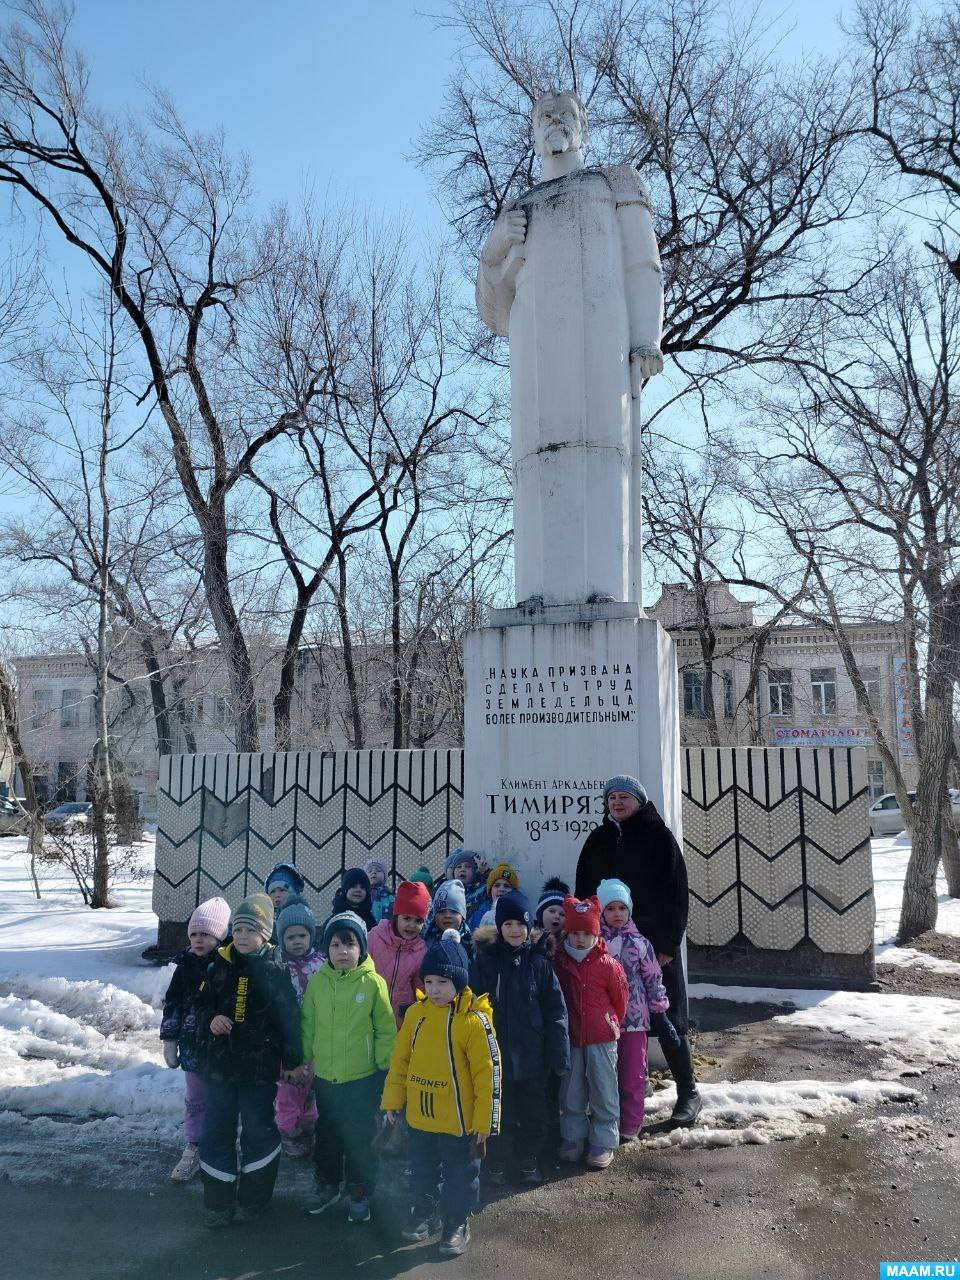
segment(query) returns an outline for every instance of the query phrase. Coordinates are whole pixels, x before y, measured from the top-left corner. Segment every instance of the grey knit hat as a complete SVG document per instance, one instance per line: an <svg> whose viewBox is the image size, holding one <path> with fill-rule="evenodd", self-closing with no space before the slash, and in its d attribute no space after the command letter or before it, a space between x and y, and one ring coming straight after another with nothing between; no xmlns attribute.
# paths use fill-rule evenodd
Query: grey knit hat
<svg viewBox="0 0 960 1280"><path fill-rule="evenodd" d="M646 803L648 799L647 793L641 782L631 775L616 775L608 780L604 788L604 799L605 803L610 793L615 791L629 794L635 797L641 805Z"/></svg>
<svg viewBox="0 0 960 1280"><path fill-rule="evenodd" d="M279 914L276 921L276 936L282 946L284 931L293 926L305 927L311 935L311 946L315 943L317 926L315 916L305 901L299 900L286 906Z"/></svg>
<svg viewBox="0 0 960 1280"><path fill-rule="evenodd" d="M441 882L434 895L433 904L434 914L439 911L447 910L455 912L466 918L467 908L465 889L460 880L449 880Z"/></svg>
<svg viewBox="0 0 960 1280"><path fill-rule="evenodd" d="M365 923L355 912L349 910L332 915L326 922L323 928L321 949L324 955L329 954L329 946L332 935L337 932L350 931L356 935L360 946L360 960L365 959L368 953L367 946L367 931Z"/></svg>

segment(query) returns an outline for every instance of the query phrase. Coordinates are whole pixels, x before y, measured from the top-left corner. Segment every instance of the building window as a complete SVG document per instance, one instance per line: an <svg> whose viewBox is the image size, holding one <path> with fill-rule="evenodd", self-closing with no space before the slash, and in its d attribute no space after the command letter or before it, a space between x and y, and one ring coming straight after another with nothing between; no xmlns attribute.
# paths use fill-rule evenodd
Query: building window
<svg viewBox="0 0 960 1280"><path fill-rule="evenodd" d="M221 696L217 696L214 700L214 723L221 726L227 723L227 702L225 698Z"/></svg>
<svg viewBox="0 0 960 1280"><path fill-rule="evenodd" d="M836 670L832 668L811 669L811 684L814 713L820 715L830 715L836 713Z"/></svg>
<svg viewBox="0 0 960 1280"><path fill-rule="evenodd" d="M880 673L878 668L862 668L861 677L871 706L875 712L879 711L881 694Z"/></svg>
<svg viewBox="0 0 960 1280"><path fill-rule="evenodd" d="M768 674L769 715L782 716L793 715L793 704L792 671L788 669L771 669Z"/></svg>
<svg viewBox="0 0 960 1280"><path fill-rule="evenodd" d="M266 699L259 697L256 701L257 718L259 726L264 727L267 723L267 706Z"/></svg>
<svg viewBox="0 0 960 1280"><path fill-rule="evenodd" d="M702 718L705 714L704 699L704 683L702 673L694 671L683 672L683 708L685 716Z"/></svg>
<svg viewBox="0 0 960 1280"><path fill-rule="evenodd" d="M734 715L734 697L733 674L731 670L723 670L722 675L723 699L723 714L726 719L732 719Z"/></svg>
<svg viewBox="0 0 960 1280"><path fill-rule="evenodd" d="M61 728L80 728L80 708L82 700L82 691L75 689L63 689L61 696Z"/></svg>
<svg viewBox="0 0 960 1280"><path fill-rule="evenodd" d="M872 800L879 798L885 790L883 761L878 760L867 760L867 780L869 795Z"/></svg>
<svg viewBox="0 0 960 1280"><path fill-rule="evenodd" d="M49 726L53 721L53 692L49 689L34 689L32 695L32 704L31 725L34 729Z"/></svg>

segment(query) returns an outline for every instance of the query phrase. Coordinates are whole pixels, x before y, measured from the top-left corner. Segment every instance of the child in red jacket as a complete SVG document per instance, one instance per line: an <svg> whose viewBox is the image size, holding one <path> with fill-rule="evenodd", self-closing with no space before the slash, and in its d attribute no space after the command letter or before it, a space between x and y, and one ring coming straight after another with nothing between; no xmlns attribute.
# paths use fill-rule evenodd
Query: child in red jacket
<svg viewBox="0 0 960 1280"><path fill-rule="evenodd" d="M600 934L600 905L596 896L581 901L569 895L563 899L565 938L554 959L557 976L567 1005L571 1051L571 1069L561 1080L560 1096L562 1141L560 1159L572 1163L580 1159L589 1138L585 1160L591 1168L607 1169L619 1144L619 1097L617 1067L617 1042L628 1005L628 983L622 966L607 951Z"/></svg>

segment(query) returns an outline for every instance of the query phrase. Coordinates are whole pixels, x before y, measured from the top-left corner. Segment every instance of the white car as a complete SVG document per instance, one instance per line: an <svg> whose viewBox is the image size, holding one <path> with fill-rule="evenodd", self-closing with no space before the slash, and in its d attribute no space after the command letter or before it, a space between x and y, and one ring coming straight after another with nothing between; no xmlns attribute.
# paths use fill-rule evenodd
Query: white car
<svg viewBox="0 0 960 1280"><path fill-rule="evenodd" d="M872 803L868 809L871 833L873 837L899 833L905 828L899 803L895 793L886 793ZM954 824L960 826L960 791L949 789L949 794ZM908 794L913 803L916 799L916 792L911 790Z"/></svg>

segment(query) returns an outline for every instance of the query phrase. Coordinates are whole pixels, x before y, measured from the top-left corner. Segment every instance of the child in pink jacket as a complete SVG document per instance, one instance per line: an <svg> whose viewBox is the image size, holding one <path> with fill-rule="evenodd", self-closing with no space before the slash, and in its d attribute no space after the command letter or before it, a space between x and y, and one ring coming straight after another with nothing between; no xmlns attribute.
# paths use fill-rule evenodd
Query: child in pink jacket
<svg viewBox="0 0 960 1280"><path fill-rule="evenodd" d="M275 956L276 963L287 971L298 1000L301 1005L309 979L323 966L323 958L316 946L316 919L305 902L298 901L285 907L277 916L276 929L279 944ZM278 1083L275 1101L275 1117L284 1154L295 1157L312 1155L317 1112L313 1089L312 1068L301 1078L295 1079L292 1074Z"/></svg>
<svg viewBox="0 0 960 1280"><path fill-rule="evenodd" d="M398 886L390 917L382 921L369 931L367 939L369 953L377 972L386 981L393 1011L399 1028L407 1008L415 1002L419 977L419 967L427 948L421 934L431 903L430 895L426 886L418 882L404 881Z"/></svg>

